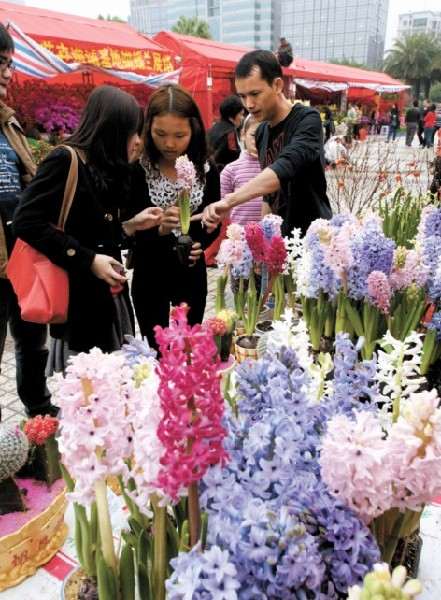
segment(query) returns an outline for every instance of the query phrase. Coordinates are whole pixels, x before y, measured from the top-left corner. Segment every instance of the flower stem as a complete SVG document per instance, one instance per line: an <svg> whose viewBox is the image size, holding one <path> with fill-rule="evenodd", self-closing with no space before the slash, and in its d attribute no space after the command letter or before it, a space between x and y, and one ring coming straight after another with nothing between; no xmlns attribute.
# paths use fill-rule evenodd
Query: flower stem
<svg viewBox="0 0 441 600"><path fill-rule="evenodd" d="M190 541L190 546L193 547L199 541L201 532L201 517L199 501L198 485L197 482L193 482L188 489L188 515L189 519Z"/></svg>
<svg viewBox="0 0 441 600"><path fill-rule="evenodd" d="M117 569L117 564L113 541L112 528L107 498L107 488L105 480L103 479L95 483L95 488L96 502L98 514L99 529L101 542L102 554L107 565L113 569L116 575Z"/></svg>
<svg viewBox="0 0 441 600"><path fill-rule="evenodd" d="M155 599L160 600L165 600L165 581L167 577L167 551L166 528L166 507L159 506L158 499L154 495L151 499L154 511L154 520L153 524L154 536L153 578L154 592Z"/></svg>

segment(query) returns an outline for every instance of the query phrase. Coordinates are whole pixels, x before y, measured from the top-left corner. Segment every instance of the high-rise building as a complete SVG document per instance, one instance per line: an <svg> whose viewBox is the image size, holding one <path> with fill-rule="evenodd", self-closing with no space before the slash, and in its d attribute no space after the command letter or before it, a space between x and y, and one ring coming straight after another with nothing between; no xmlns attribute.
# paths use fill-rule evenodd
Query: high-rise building
<svg viewBox="0 0 441 600"><path fill-rule="evenodd" d="M423 33L430 35L441 36L441 12L427 11L419 11L417 12L410 12L399 15L399 22L397 36L398 38L402 38L406 36Z"/></svg>
<svg viewBox="0 0 441 600"><path fill-rule="evenodd" d="M282 0L282 16L281 33L291 43L295 56L322 61L339 60L349 60L373 67L380 66L383 58L389 0Z"/></svg>
<svg viewBox="0 0 441 600"><path fill-rule="evenodd" d="M281 0L130 0L130 13L129 22L138 30L150 35L154 34L161 30L171 29L177 22L181 16L198 18L208 22L212 39L239 45L267 49L276 49L280 35L280 12Z"/></svg>

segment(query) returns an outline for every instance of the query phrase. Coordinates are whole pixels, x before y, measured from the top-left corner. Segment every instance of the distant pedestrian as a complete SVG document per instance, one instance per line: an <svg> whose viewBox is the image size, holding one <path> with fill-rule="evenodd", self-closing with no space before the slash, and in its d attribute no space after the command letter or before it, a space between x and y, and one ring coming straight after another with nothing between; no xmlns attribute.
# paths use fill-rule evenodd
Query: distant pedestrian
<svg viewBox="0 0 441 600"><path fill-rule="evenodd" d="M418 100L414 100L411 108L406 111L405 119L406 127L406 146L410 147L412 144L415 135L418 129L418 125L421 117Z"/></svg>
<svg viewBox="0 0 441 600"><path fill-rule="evenodd" d="M424 118L424 147L429 148L433 147L435 129L436 121L436 108L435 104L431 104Z"/></svg>
<svg viewBox="0 0 441 600"><path fill-rule="evenodd" d="M399 109L397 104L394 104L389 114L389 127L387 141L388 143L392 138L392 141L395 141L397 133L400 123L400 114Z"/></svg>
<svg viewBox="0 0 441 600"><path fill-rule="evenodd" d="M324 119L323 124L325 132L325 144L335 133L335 126L333 118L333 114L330 108L327 105L324 109Z"/></svg>

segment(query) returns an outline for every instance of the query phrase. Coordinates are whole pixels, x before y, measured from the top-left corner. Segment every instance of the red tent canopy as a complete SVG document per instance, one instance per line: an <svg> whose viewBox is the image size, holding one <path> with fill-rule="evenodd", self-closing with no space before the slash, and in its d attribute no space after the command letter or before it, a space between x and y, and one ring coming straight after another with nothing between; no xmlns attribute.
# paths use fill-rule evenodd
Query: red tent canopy
<svg viewBox="0 0 441 600"><path fill-rule="evenodd" d="M93 19L4 2L0 2L0 21L5 25L10 21L16 24L23 32L54 53L67 63L76 62L107 68L118 69L146 74L171 71L175 69L171 53L147 37L138 33L129 24L103 20Z"/></svg>
<svg viewBox="0 0 441 600"><path fill-rule="evenodd" d="M234 86L233 75L235 66L242 56L252 49L200 38L162 31L154 36L154 40L163 46L169 48L176 56L177 63L182 66L183 70L180 80L183 86L191 92L201 108L206 125L210 126L213 119L214 106L218 106L218 100L234 92ZM347 66L323 63L299 58L295 58L294 63L288 68L284 69L284 73L287 78L312 81L316 82L319 87L321 82L343 83L345 89L369 87L374 95L380 87L406 89L403 83L390 77L384 73L365 70Z"/></svg>

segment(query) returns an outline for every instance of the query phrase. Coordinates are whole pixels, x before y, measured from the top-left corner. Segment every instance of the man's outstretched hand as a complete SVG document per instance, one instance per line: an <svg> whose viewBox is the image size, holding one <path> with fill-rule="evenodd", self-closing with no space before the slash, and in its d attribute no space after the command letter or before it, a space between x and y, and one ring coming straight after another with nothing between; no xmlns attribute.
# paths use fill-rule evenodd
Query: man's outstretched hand
<svg viewBox="0 0 441 600"><path fill-rule="evenodd" d="M229 195L227 195L223 200L213 203L207 206L204 210L202 216L202 222L207 229L210 230L214 229L228 214L230 210L230 206L227 200Z"/></svg>

